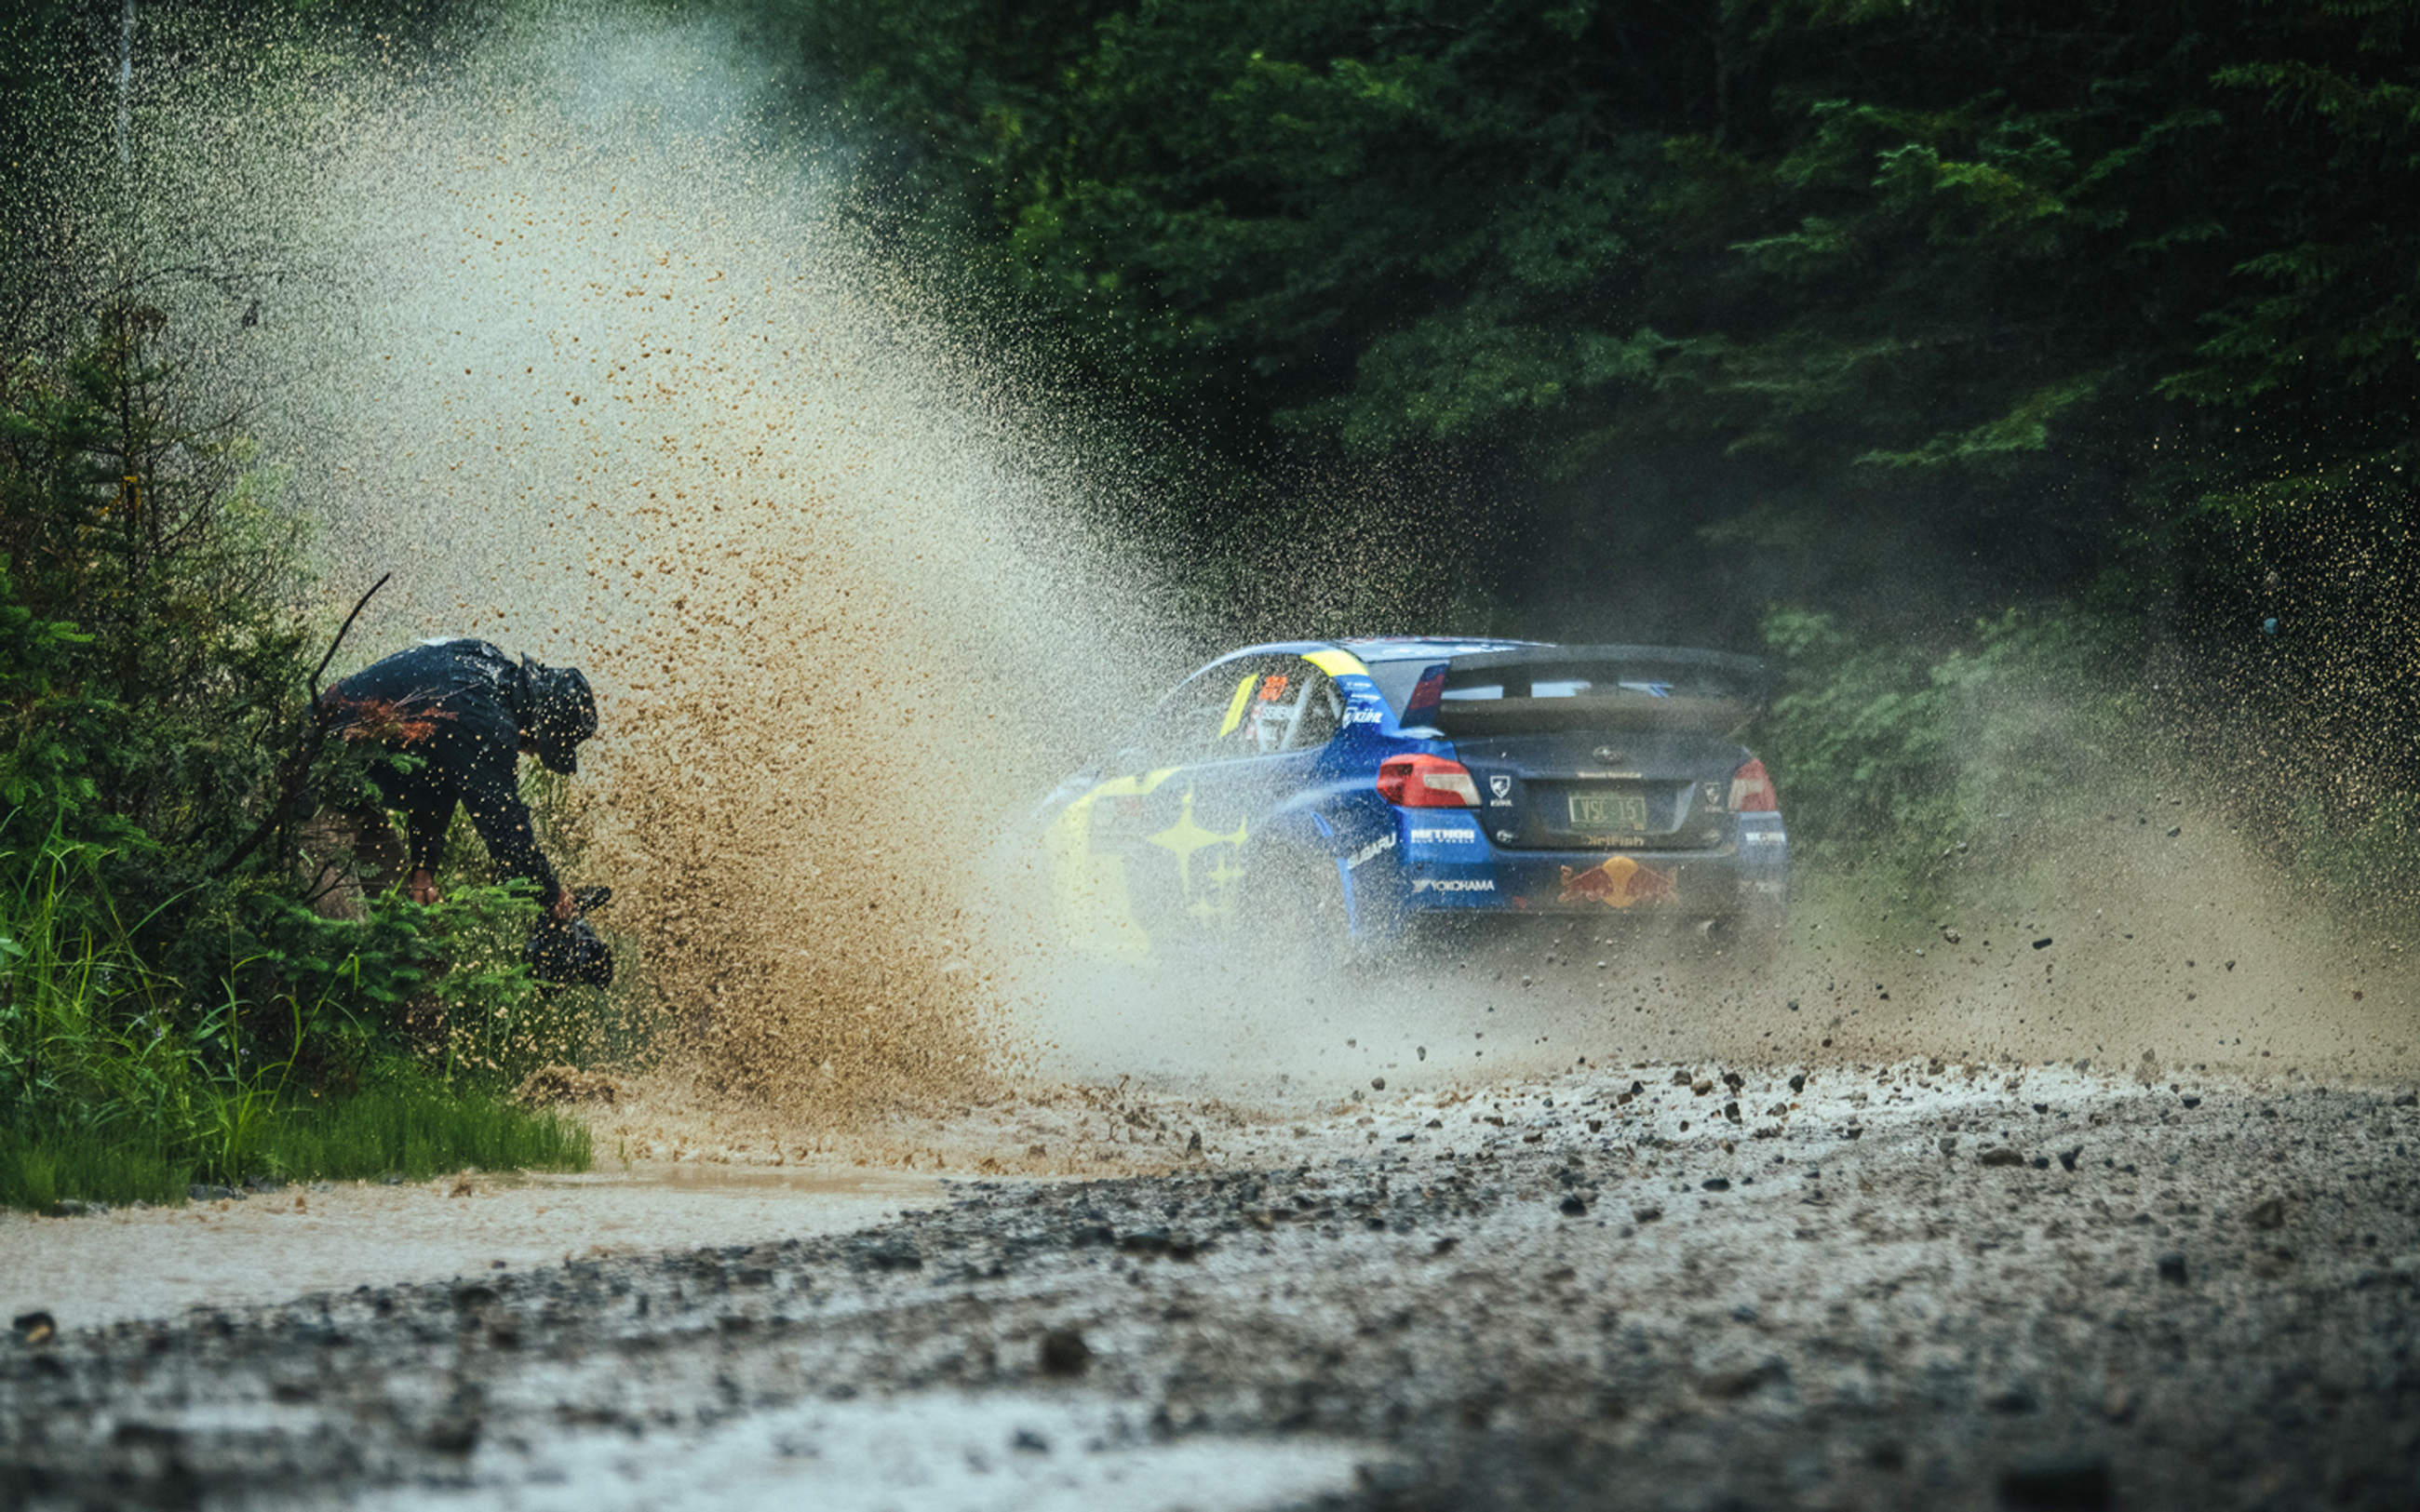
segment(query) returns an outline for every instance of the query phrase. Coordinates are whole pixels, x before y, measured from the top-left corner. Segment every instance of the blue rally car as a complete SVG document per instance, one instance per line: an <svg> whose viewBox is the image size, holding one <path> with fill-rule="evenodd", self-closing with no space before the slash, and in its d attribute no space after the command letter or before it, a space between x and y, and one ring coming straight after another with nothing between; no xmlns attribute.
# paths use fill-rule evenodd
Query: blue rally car
<svg viewBox="0 0 2420 1512"><path fill-rule="evenodd" d="M1200 670L1167 696L1121 751L1063 782L1040 811L1051 903L1070 942L1094 956L1136 961L1304 936L1338 953L1385 949L1436 920L1525 915L1652 918L1707 924L1752 949L1777 938L1787 905L1789 848L1774 786L1762 764L1732 736L1764 702L1762 664L1751 658L1702 650L1410 638L1265 644L1236 651Z"/></svg>

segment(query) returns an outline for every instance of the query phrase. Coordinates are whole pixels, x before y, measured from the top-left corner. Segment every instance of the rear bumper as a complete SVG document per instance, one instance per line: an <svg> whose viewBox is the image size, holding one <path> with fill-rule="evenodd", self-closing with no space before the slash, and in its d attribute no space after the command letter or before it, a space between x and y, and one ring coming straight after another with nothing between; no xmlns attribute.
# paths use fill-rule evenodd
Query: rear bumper
<svg viewBox="0 0 2420 1512"><path fill-rule="evenodd" d="M1454 846L1450 853L1417 843L1404 844L1386 887L1365 867L1356 902L1357 933L1385 937L1400 933L1422 918L1497 914L1689 918L1731 918L1778 921L1787 911L1789 869L1786 838L1777 828L1743 832L1740 841L1718 849L1662 851L1512 851L1484 842Z"/></svg>
<svg viewBox="0 0 2420 1512"><path fill-rule="evenodd" d="M1414 911L1491 909L1535 913L1644 913L1731 914L1759 904L1779 908L1786 900L1786 864L1748 866L1736 850L1673 852L1556 852L1496 853L1481 877L1420 872L1464 873L1476 869L1406 866L1406 901Z"/></svg>

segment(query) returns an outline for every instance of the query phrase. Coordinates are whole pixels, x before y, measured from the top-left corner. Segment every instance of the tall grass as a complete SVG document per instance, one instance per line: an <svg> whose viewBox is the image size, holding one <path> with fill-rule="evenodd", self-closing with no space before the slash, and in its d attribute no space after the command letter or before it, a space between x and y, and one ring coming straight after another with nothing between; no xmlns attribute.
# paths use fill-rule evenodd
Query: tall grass
<svg viewBox="0 0 2420 1512"><path fill-rule="evenodd" d="M0 897L0 1205L43 1210L67 1197L109 1202L179 1200L194 1182L236 1183L248 1178L341 1179L396 1172L416 1177L462 1166L584 1169L591 1158L587 1131L554 1115L515 1107L495 1089L461 1079L440 1080L401 1057L383 1063L365 1086L340 1096L295 1087L293 1050L304 1041L303 1005L292 998L279 1006L289 1022L284 1058L269 1060L246 1031L264 1012L227 995L207 1011L180 1002L180 985L147 971L109 912L88 852L54 833L30 852L0 855L19 885Z"/></svg>
<svg viewBox="0 0 2420 1512"><path fill-rule="evenodd" d="M183 1201L194 1183L234 1183L254 1176L291 1181L367 1178L393 1173L414 1180L472 1165L483 1169L582 1170L593 1164L592 1137L586 1128L549 1111L526 1110L491 1092L423 1083L376 1088L345 1097L280 1102L258 1121L241 1176L214 1162L192 1141L178 1141L168 1132L121 1127L105 1132L68 1125L35 1133L0 1128L0 1206L41 1211L67 1198L113 1203Z"/></svg>
<svg viewBox="0 0 2420 1512"><path fill-rule="evenodd" d="M365 1089L349 1097L284 1105L260 1150L263 1162L272 1171L295 1180L330 1179L394 1172L414 1180L470 1165L485 1169L585 1169L593 1159L592 1137L585 1127L549 1111L532 1112L489 1092L449 1089L425 1079Z"/></svg>

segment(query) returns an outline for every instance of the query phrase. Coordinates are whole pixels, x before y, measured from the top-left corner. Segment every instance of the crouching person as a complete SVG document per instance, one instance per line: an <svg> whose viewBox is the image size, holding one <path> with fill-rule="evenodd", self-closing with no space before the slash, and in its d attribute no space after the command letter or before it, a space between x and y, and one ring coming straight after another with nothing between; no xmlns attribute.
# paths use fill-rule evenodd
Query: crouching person
<svg viewBox="0 0 2420 1512"><path fill-rule="evenodd" d="M579 900L543 855L519 791L517 758L527 751L557 774L577 772L577 747L597 731L595 698L582 671L511 658L489 641L462 639L423 642L342 679L323 696L334 736L375 742L413 761L373 764L368 777L377 801L321 812L310 835L322 860L320 912L333 918L360 917L362 892L401 886L413 902L437 903L435 870L456 807L466 810L501 879L532 883L544 909L528 953L531 964L545 980L610 980L611 954L579 917ZM408 848L396 846L386 810L401 810L407 820ZM346 875L337 856L350 850L353 874Z"/></svg>

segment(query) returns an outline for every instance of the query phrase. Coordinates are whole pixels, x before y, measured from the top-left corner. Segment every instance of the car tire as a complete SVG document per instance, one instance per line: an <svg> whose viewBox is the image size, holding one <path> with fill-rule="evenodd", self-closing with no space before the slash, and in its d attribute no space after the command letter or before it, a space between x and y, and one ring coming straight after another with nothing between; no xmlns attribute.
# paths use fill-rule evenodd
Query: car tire
<svg viewBox="0 0 2420 1512"><path fill-rule="evenodd" d="M1255 857L1249 869L1251 933L1262 948L1294 964L1313 970L1351 964L1357 952L1341 877L1333 859L1298 850L1272 850Z"/></svg>

